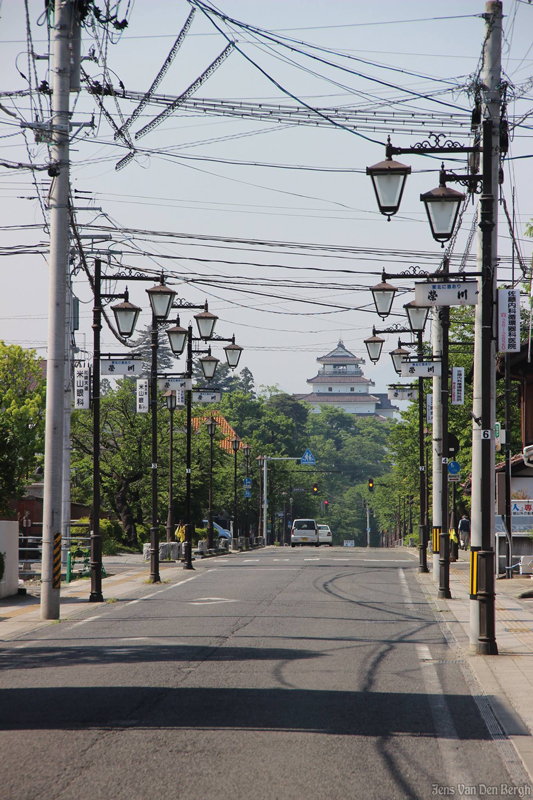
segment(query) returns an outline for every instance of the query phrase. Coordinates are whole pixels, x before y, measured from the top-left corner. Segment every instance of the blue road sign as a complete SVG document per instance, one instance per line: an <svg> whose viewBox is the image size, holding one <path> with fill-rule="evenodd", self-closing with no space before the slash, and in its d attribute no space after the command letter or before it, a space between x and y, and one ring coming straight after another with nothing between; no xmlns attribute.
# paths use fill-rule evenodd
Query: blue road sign
<svg viewBox="0 0 533 800"><path fill-rule="evenodd" d="M252 478L250 477L245 477L243 480L243 486L246 488L251 488L252 486Z"/></svg>
<svg viewBox="0 0 533 800"><path fill-rule="evenodd" d="M301 459L301 464L304 465L315 465L316 461L313 455L309 449L307 448L303 455Z"/></svg>
<svg viewBox="0 0 533 800"><path fill-rule="evenodd" d="M251 498L252 496L251 490L247 488L245 488L244 491L244 498Z"/></svg>
<svg viewBox="0 0 533 800"><path fill-rule="evenodd" d="M455 475L459 474L461 468L459 463L455 461L450 461L448 464L448 471L450 475Z"/></svg>

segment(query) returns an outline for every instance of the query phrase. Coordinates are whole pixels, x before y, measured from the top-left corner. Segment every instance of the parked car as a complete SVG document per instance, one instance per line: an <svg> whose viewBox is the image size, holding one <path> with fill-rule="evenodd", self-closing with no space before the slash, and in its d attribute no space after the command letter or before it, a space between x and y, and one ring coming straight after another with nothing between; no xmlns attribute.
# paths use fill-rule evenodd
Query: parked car
<svg viewBox="0 0 533 800"><path fill-rule="evenodd" d="M291 532L291 547L295 547L297 545L313 545L317 547L320 545L319 538L318 527L316 521L312 519L297 519L293 521Z"/></svg>
<svg viewBox="0 0 533 800"><path fill-rule="evenodd" d="M332 533L328 525L324 524L318 524L319 544L326 544L332 547Z"/></svg>

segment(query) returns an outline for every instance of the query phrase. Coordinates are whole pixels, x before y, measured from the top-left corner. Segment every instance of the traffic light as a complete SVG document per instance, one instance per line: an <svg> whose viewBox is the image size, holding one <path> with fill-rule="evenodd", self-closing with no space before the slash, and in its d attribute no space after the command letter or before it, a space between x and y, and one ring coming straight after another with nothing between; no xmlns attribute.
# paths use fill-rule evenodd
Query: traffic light
<svg viewBox="0 0 533 800"><path fill-rule="evenodd" d="M374 488L374 482L373 478L369 478L368 481L368 490L371 492L373 492Z"/></svg>
<svg viewBox="0 0 533 800"><path fill-rule="evenodd" d="M316 482L313 486L312 491L313 495L317 495L318 493L318 485Z"/></svg>
<svg viewBox="0 0 533 800"><path fill-rule="evenodd" d="M326 499L324 502L324 508L326 514L328 511L329 505L329 501Z"/></svg>

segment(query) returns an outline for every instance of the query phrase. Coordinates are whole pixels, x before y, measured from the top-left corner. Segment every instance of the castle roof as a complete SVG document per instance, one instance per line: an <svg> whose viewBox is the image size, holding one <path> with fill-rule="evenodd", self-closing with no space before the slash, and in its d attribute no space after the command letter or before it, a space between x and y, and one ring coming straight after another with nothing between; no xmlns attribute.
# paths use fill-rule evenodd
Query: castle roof
<svg viewBox="0 0 533 800"><path fill-rule="evenodd" d="M325 364L337 364L360 363L364 363L364 359L358 357L346 349L342 341L340 339L336 348L326 355L316 359L318 363Z"/></svg>

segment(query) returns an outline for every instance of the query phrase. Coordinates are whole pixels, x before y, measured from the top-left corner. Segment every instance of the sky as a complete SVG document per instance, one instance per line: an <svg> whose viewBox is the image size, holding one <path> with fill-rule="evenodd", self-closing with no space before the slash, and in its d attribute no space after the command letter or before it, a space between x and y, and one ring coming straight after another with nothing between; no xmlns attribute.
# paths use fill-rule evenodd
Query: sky
<svg viewBox="0 0 533 800"><path fill-rule="evenodd" d="M238 46L190 98L253 104L255 118L217 116L183 106L138 141L134 159L120 171L114 167L128 152L88 91L71 94L72 123L94 121L94 128L82 128L71 143L71 186L77 210L76 219L82 236L95 236L104 226L112 239L95 244L84 238L85 256L91 265L95 247L109 267L163 270L182 299L196 304L208 299L209 309L218 315L217 334L232 336L245 348L240 365L250 368L257 384L302 394L310 389L305 382L317 372L316 358L333 349L340 338L355 355L366 357L363 341L381 323L374 310L370 290L384 269L395 275L413 265L436 270L443 253L433 238L418 196L438 185L439 160L407 155L398 159L412 166L399 214L389 223L379 212L365 168L383 159L387 134L397 146L410 146L440 132L467 144L472 97L468 90L480 65L485 3L478 0L450 0L444 5L413 0L372 3L349 0L272 0L268 1L220 0L217 6L225 15L266 32L268 37L197 11L182 45L156 92L173 97L184 92L227 46L228 38ZM0 168L1 253L0 340L33 348L46 357L48 272L46 195L50 184L46 172ZM191 11L187 0L123 0L109 5L128 25L121 34L99 25L83 31L83 54L90 56L82 65L94 81L111 80L117 91L147 92ZM506 0L502 61L508 88L508 114L514 120L530 112L533 93L533 5L517 0ZM4 0L0 7L1 93L19 91L49 79L47 59L29 60L24 2ZM531 262L532 241L524 238L525 225L533 216L531 132L528 119L514 130L502 189L526 265ZM0 161L45 164L48 148L19 124L48 116L36 95L0 98ZM77 339L81 357L91 356L91 292L84 274L75 267L72 287L82 303ZM45 56L49 48L42 1L27 0L34 53ZM387 353L397 345L397 337L389 336L380 363L362 367L381 393L396 377ZM285 109L282 123L258 118L259 104L308 107L310 120L321 124L295 124ZM499 224L500 281L510 280L511 238L502 205ZM103 105L116 124L131 114L137 104L128 98L106 98ZM460 258L472 228L475 205L467 206L454 251ZM150 323L145 284L130 285L130 299L142 307L140 328ZM149 103L130 129L135 133L164 109ZM342 112L359 112L357 132L342 127ZM402 305L414 296L406 291L396 302L391 322L402 322ZM103 349L118 347L110 332L103 331ZM461 170L464 162L449 158L446 167ZM396 285L410 289L413 282L400 277ZM317 108L337 125L312 111Z"/></svg>

